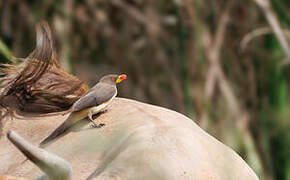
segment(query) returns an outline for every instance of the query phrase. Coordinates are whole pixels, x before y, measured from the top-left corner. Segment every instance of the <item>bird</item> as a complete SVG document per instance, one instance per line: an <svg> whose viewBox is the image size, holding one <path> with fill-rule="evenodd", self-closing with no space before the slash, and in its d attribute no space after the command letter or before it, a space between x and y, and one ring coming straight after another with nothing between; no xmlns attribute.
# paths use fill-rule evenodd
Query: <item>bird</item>
<svg viewBox="0 0 290 180"><path fill-rule="evenodd" d="M96 85L91 88L88 92L73 104L69 110L70 114L64 122L57 128L46 138L39 144L39 147L43 148L70 132L70 129L75 125L81 120L87 118L93 123L93 127L100 127L93 121L93 115L97 114L103 111L108 105L117 95L117 90L116 85L127 79L127 74L116 75L118 74L110 74L102 77Z"/></svg>

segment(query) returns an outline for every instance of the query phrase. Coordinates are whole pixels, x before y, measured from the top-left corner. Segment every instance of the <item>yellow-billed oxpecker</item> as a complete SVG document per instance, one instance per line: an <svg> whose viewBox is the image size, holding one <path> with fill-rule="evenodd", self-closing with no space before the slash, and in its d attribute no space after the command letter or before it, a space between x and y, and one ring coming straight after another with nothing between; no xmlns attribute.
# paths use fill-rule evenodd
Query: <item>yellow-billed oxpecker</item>
<svg viewBox="0 0 290 180"><path fill-rule="evenodd" d="M70 132L70 128L71 128L78 122L83 119L88 118L93 124L95 128L99 126L94 122L93 118L92 118L94 114L97 114L103 111L104 109L112 100L117 94L117 90L116 85L126 79L128 77L124 74L119 75L111 74L105 76L101 78L99 82L89 90L87 94L82 97L73 104L69 111L71 113L65 121L54 131L45 139L40 143L40 147L44 147L61 137Z"/></svg>

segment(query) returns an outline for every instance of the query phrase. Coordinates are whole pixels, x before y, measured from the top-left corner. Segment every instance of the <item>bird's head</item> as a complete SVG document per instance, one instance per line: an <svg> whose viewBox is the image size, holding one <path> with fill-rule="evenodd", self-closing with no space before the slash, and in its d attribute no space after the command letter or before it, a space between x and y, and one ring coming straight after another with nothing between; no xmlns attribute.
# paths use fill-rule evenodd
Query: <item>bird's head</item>
<svg viewBox="0 0 290 180"><path fill-rule="evenodd" d="M116 74L110 74L108 75L107 75L101 78L100 82L112 84L116 84L122 82L122 81L127 79L127 75L125 74L118 75Z"/></svg>

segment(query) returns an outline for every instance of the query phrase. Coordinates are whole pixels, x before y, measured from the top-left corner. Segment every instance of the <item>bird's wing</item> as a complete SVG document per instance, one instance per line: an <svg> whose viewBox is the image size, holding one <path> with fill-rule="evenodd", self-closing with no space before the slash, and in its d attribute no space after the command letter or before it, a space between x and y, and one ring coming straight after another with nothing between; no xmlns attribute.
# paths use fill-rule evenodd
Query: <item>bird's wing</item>
<svg viewBox="0 0 290 180"><path fill-rule="evenodd" d="M91 107L99 105L109 100L115 96L117 92L117 90L115 86L108 85L106 84L102 84L98 83L97 85L93 87L94 89L92 90L73 104L72 111L73 111L65 121L55 130L45 139L40 143L40 147L45 147L53 142L59 138L65 135L70 132L70 128L73 126L80 120L87 116L87 109Z"/></svg>
<svg viewBox="0 0 290 180"><path fill-rule="evenodd" d="M102 83L98 83L97 85L93 87L91 91L77 101L76 101L72 107L73 112L74 111L78 111L87 108L99 105L109 100L116 95L117 91L116 86Z"/></svg>

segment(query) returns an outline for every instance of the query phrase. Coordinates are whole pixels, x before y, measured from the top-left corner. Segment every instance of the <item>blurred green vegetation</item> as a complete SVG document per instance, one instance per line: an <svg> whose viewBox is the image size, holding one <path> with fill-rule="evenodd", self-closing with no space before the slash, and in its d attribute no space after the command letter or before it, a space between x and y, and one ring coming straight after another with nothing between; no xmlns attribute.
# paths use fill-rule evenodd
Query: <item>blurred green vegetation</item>
<svg viewBox="0 0 290 180"><path fill-rule="evenodd" d="M4 55L7 60L11 60L12 58L12 54L8 47L4 44L2 40L0 38L0 51L2 54L3 55Z"/></svg>
<svg viewBox="0 0 290 180"><path fill-rule="evenodd" d="M76 75L82 80L92 85L101 75L114 72L126 72L129 76L129 82L120 87L120 96L126 97L170 108L190 116L201 126L218 139L233 148L243 157L262 179L290 179L290 114L289 91L290 79L289 64L284 63L287 57L275 35L271 30L267 33L256 36L246 43L245 48L241 48L241 43L249 33L260 28L270 27L265 16L254 0L242 1L234 0L230 1L200 0L161 0L157 1L149 0L92 0L33 1L1 0L0 5L0 57L2 63L6 63L12 58L12 54L17 57L25 57L33 49L34 35L34 25L41 20L48 21L54 33L59 56L63 67L68 71ZM290 0L271 0L272 12L276 15L289 43L290 37L289 33L290 21Z"/></svg>

